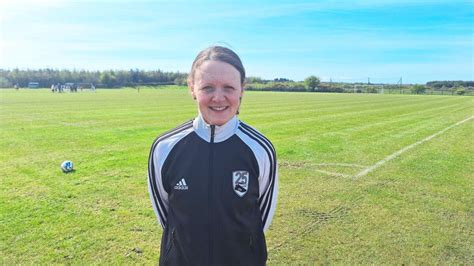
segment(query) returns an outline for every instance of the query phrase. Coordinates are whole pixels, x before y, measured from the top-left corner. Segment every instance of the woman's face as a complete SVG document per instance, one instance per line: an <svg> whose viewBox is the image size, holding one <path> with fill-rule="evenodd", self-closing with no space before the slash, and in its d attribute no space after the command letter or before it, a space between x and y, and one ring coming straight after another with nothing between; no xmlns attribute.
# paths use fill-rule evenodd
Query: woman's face
<svg viewBox="0 0 474 266"><path fill-rule="evenodd" d="M191 92L197 101L198 108L204 119L208 124L220 126L224 124L232 118L236 113L240 104L240 99L243 94L243 89L240 80L240 72L231 65L224 62L208 60L202 63L195 71L194 76L193 83L189 85Z"/></svg>

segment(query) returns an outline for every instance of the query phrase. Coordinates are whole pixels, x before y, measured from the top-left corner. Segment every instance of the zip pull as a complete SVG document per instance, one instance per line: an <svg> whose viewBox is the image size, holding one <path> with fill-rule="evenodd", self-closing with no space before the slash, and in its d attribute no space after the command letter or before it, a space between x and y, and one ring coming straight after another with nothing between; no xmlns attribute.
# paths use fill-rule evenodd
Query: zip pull
<svg viewBox="0 0 474 266"><path fill-rule="evenodd" d="M215 125L211 125L210 128L211 126L211 134L210 143L214 143L215 129Z"/></svg>

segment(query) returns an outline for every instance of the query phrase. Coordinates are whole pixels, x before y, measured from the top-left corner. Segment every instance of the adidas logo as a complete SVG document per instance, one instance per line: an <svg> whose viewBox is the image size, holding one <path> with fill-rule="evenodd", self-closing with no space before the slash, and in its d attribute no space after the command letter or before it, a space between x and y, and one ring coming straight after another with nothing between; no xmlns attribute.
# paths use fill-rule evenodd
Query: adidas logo
<svg viewBox="0 0 474 266"><path fill-rule="evenodd" d="M188 190L188 187L186 183L184 178L182 178L174 187L174 189L179 190Z"/></svg>

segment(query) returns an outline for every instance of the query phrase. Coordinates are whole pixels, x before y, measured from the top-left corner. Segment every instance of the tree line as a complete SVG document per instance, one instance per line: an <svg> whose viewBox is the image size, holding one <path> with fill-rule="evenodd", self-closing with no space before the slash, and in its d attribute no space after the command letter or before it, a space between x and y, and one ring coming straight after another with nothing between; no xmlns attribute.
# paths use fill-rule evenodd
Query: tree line
<svg viewBox="0 0 474 266"><path fill-rule="evenodd" d="M246 90L274 91L300 91L323 92L350 93L395 93L404 94L408 93L415 94L429 94L474 95L474 81L430 81L425 84L382 84L360 83L326 82L321 82L319 78L315 76L309 76L303 81L293 81L288 79L282 78L271 80L264 80L258 77L248 77L246 80Z"/></svg>
<svg viewBox="0 0 474 266"><path fill-rule="evenodd" d="M152 70L148 71L136 69L124 70L109 70L99 71L77 70L60 70L45 68L47 69L29 70L31 69L24 70L16 69L10 70L0 69L0 88L10 88L16 85L19 87L27 87L29 82L37 82L40 87L49 87L53 84L63 84L67 83L84 84L93 84L97 87L108 88L131 86L140 86L147 85L151 86L167 84L186 85L187 73L173 72L166 72L159 70ZM317 76L311 75L303 81L294 81L287 78L276 78L272 80L266 80L259 77L247 77L245 88L249 90L272 91L303 91L326 92L361 92L376 93L382 90L398 90L407 89L416 94L424 94L427 90L448 91L458 94L472 93L474 88L474 81L430 81L423 85L419 84L415 85L374 84L326 82L321 82Z"/></svg>
<svg viewBox="0 0 474 266"><path fill-rule="evenodd" d="M464 87L474 87L474 81L430 81L426 83L426 86L431 87L437 89L445 88Z"/></svg>
<svg viewBox="0 0 474 266"><path fill-rule="evenodd" d="M29 82L35 82L39 83L39 87L49 87L53 84L62 83L92 83L99 87L108 87L106 88L141 85L175 84L182 85L186 83L187 74L178 72L166 72L159 70L148 71L135 69L125 70L112 70L98 71L76 70L60 70L45 68L47 69L29 70L31 69L24 70L16 69L10 70L0 69L0 87L6 88L10 88L17 84L20 87L27 87Z"/></svg>

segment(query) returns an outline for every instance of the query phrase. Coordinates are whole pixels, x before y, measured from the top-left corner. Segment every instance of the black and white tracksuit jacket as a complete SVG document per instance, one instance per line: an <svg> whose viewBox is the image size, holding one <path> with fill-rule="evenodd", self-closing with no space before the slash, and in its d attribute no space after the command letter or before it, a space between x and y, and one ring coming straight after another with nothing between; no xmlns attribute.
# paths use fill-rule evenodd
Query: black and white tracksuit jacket
<svg viewBox="0 0 474 266"><path fill-rule="evenodd" d="M262 265L266 263L267 255L264 231L269 227L275 210L278 185L278 173L275 150L271 142L256 130L240 121L235 116L222 126L210 126L200 116L158 137L152 145L149 160L149 177L148 182L150 195L154 210L164 230L161 243L160 265Z"/></svg>

